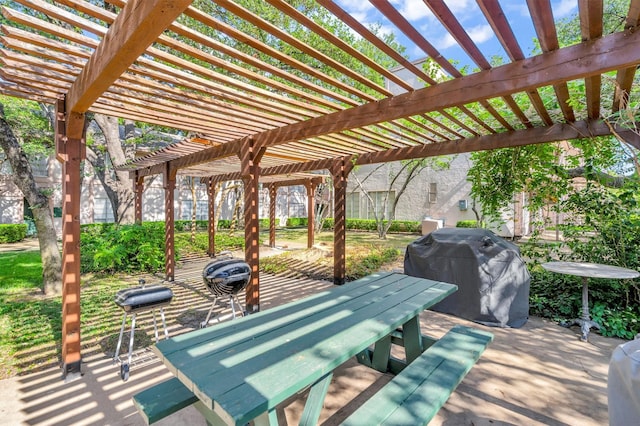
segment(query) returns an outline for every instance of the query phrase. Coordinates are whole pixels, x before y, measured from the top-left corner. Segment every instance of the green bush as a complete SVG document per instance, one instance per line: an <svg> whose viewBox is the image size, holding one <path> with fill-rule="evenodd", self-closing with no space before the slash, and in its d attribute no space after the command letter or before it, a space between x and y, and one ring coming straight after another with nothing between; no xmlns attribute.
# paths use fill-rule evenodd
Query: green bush
<svg viewBox="0 0 640 426"><path fill-rule="evenodd" d="M27 230L28 228L27 224L0 224L0 243L13 243L18 242L24 240L27 234Z"/></svg>
<svg viewBox="0 0 640 426"><path fill-rule="evenodd" d="M175 232L187 232L191 231L192 221L190 220L179 220L175 222ZM208 230L208 220L196 220L196 230Z"/></svg>
<svg viewBox="0 0 640 426"><path fill-rule="evenodd" d="M142 224L126 225L105 224L84 226L81 233L81 272L100 272L111 273L119 271L131 272L138 271L145 271L154 272L160 270L164 264L164 222L146 222Z"/></svg>
<svg viewBox="0 0 640 426"><path fill-rule="evenodd" d="M287 227L306 227L308 223L308 219L305 217L302 217L298 218L288 218L286 224Z"/></svg>
<svg viewBox="0 0 640 426"><path fill-rule="evenodd" d="M347 230L358 231L376 231L377 229L376 221L371 219L346 219L345 225ZM403 221L395 220L389 229L389 232L406 232L417 233L421 232L421 222L415 221ZM334 218L326 218L323 223L323 230L333 229L334 225Z"/></svg>
<svg viewBox="0 0 640 426"><path fill-rule="evenodd" d="M478 224L476 220L461 220L456 223L456 227L459 228L479 228Z"/></svg>
<svg viewBox="0 0 640 426"><path fill-rule="evenodd" d="M81 271L106 273L121 272L155 272L161 270L165 263L165 226L164 222L145 222L141 224L129 225L99 224L83 225L81 235ZM208 249L208 236L206 232L196 233L195 241L191 241L191 232L183 232L175 234L174 239L176 254L176 259L189 255L204 255ZM216 234L215 241L216 251L243 249L244 244L244 236L238 236L234 237L222 234Z"/></svg>

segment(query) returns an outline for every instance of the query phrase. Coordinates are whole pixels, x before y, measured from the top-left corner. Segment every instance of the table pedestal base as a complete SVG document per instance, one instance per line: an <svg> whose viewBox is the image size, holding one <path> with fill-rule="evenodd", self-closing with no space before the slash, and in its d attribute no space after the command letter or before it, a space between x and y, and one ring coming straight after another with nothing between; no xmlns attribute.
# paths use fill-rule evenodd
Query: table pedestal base
<svg viewBox="0 0 640 426"><path fill-rule="evenodd" d="M591 328L595 328L600 331L600 325L594 321L590 319L575 319L570 322L565 322L567 323L561 324L565 327L570 327L574 325L581 325L581 332L580 341L588 341L588 338Z"/></svg>
<svg viewBox="0 0 640 426"><path fill-rule="evenodd" d="M573 320L569 323L566 323L565 326L569 327L576 324L581 326L581 335L580 340L587 342L589 334L592 327L600 330L600 325L597 323L591 320L589 312L588 299L588 277L582 277L582 318Z"/></svg>

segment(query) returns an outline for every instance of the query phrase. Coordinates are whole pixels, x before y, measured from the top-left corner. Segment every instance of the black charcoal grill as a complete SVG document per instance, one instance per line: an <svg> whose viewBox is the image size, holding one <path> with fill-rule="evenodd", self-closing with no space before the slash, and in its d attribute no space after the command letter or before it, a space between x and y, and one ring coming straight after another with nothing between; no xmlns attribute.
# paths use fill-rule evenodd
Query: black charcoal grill
<svg viewBox="0 0 640 426"><path fill-rule="evenodd" d="M153 320L156 343L158 342L158 332L155 314L155 309L159 309L164 329L165 336L168 340L168 334L163 307L169 305L173 297L173 293L171 289L161 286L154 286L146 287L144 280L139 280L140 286L117 291L113 301L124 310L121 328L117 345L113 360L120 363L120 373L123 381L128 380L134 342L134 334L136 318L136 314L152 310L153 312ZM128 357L126 362L122 362L119 355L126 322L127 315L131 315L131 328Z"/></svg>
<svg viewBox="0 0 640 426"><path fill-rule="evenodd" d="M249 266L246 262L234 258L230 252L222 252L215 256L213 261L206 265L203 271L203 281L210 292L215 296L214 300L205 320L200 325L202 329L207 326L214 308L215 308L220 297L228 297L230 306L232 311L232 318L236 318L236 303L241 313L244 313L244 309L240 303L237 294L246 287L249 282L251 275L251 270Z"/></svg>

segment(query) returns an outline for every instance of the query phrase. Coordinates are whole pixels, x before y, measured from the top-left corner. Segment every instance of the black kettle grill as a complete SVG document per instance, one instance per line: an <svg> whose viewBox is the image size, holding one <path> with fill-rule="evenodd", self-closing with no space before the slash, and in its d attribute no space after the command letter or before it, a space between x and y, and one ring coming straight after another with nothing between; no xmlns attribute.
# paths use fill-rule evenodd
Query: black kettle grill
<svg viewBox="0 0 640 426"><path fill-rule="evenodd" d="M215 296L214 300L205 320L200 325L202 329L208 325L212 312L216 305L220 297L229 297L229 301L232 311L232 318L236 318L236 303L242 314L244 314L244 309L240 303L237 294L247 286L251 277L251 270L249 265L245 262L238 259L234 258L230 252L226 251L218 254L213 261L207 264L203 270L203 281L210 292Z"/></svg>

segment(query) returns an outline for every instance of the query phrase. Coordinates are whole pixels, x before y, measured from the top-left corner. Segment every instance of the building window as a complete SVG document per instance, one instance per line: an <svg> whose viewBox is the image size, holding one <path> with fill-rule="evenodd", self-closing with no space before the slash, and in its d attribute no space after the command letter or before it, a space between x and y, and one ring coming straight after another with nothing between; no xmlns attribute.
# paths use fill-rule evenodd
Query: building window
<svg viewBox="0 0 640 426"><path fill-rule="evenodd" d="M196 220L208 220L208 201L204 200L197 200L196 205ZM182 205L180 219L183 220L191 220L193 212L192 213L193 204L192 200L183 200L181 204Z"/></svg>
<svg viewBox="0 0 640 426"><path fill-rule="evenodd" d="M432 204L437 202L437 183L433 182L432 181L429 185L429 203L433 203Z"/></svg>
<svg viewBox="0 0 640 426"><path fill-rule="evenodd" d="M93 218L94 222L114 222L114 217L110 201L106 198L94 198L94 211Z"/></svg>
<svg viewBox="0 0 640 426"><path fill-rule="evenodd" d="M360 218L360 192L352 192L347 194L346 199L346 218Z"/></svg>
<svg viewBox="0 0 640 426"><path fill-rule="evenodd" d="M376 215L373 213L377 211L377 217L381 218L383 215L388 220L395 197L395 191L372 191L368 193L373 201L373 204L370 199L368 202L367 215L366 219L376 219ZM384 203L386 198L386 204Z"/></svg>
<svg viewBox="0 0 640 426"><path fill-rule="evenodd" d="M32 171L34 176L39 177L48 177L48 157L38 157L30 161Z"/></svg>

